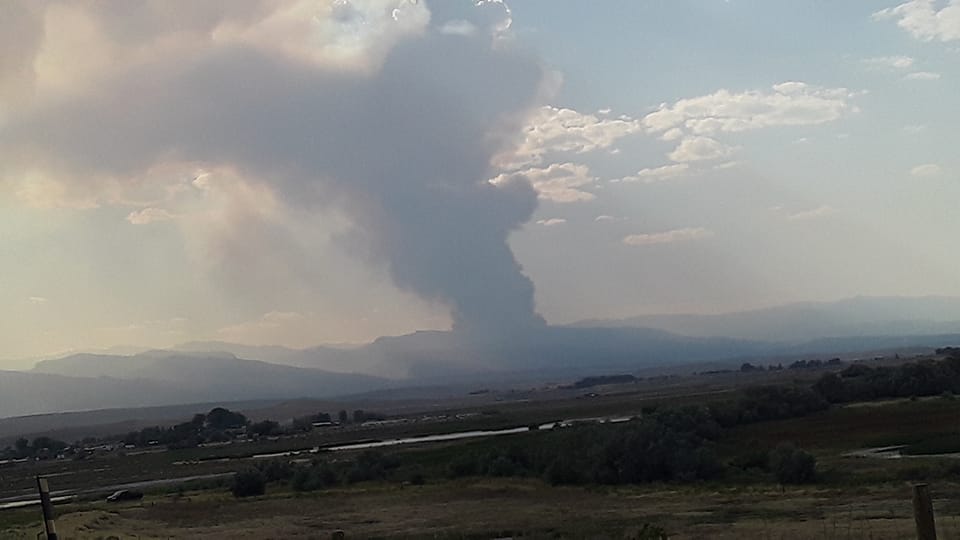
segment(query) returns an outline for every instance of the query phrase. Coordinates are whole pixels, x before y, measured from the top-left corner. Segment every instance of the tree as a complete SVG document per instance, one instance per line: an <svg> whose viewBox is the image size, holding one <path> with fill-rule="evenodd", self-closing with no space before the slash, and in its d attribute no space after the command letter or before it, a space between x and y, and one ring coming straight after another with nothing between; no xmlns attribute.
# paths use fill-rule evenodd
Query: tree
<svg viewBox="0 0 960 540"><path fill-rule="evenodd" d="M340 424L346 424L348 421L348 414L346 410L340 410L338 413L338 419Z"/></svg>
<svg viewBox="0 0 960 540"><path fill-rule="evenodd" d="M816 474L816 462L815 457L790 443L782 443L770 452L769 464L778 481L783 484L796 484L814 482Z"/></svg>
<svg viewBox="0 0 960 540"><path fill-rule="evenodd" d="M265 492L265 479L261 472L255 469L249 469L240 471L235 474L231 486L231 493L238 498L243 497L263 495Z"/></svg>
<svg viewBox="0 0 960 540"><path fill-rule="evenodd" d="M270 436L280 433L280 426L277 422L269 420L263 420L263 421L251 424L247 428L249 433L258 436Z"/></svg>
<svg viewBox="0 0 960 540"><path fill-rule="evenodd" d="M358 424L363 423L366 419L364 411L358 409L353 412L353 422Z"/></svg>
<svg viewBox="0 0 960 540"><path fill-rule="evenodd" d="M247 418L242 414L238 412L234 412L221 407L218 407L211 410L206 416L206 423L209 428L216 429L227 429L244 427L248 422Z"/></svg>
<svg viewBox="0 0 960 540"><path fill-rule="evenodd" d="M15 448L17 455L19 458L31 456L29 441L25 438L21 437L16 440L15 444Z"/></svg>

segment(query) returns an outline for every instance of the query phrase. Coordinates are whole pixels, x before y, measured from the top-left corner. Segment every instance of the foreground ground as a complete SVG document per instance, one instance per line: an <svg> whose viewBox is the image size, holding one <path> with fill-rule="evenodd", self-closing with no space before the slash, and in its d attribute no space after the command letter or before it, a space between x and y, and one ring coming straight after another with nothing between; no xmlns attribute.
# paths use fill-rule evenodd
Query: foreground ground
<svg viewBox="0 0 960 540"><path fill-rule="evenodd" d="M63 507L58 524L61 539L139 538L144 539L192 538L223 539L246 538L329 538L332 531L342 528L351 538L491 538L515 536L525 538L636 538L646 523L664 529L672 538L867 539L911 538L913 531L909 484L897 483L847 489L818 487L799 488L707 486L653 486L605 489L548 487L536 480L504 479L479 479L420 486L361 486L300 496L285 492L237 502L222 494L192 493L151 497L140 503L115 508L100 503ZM943 482L935 484L935 505L941 539L960 537L960 484ZM0 530L2 538L34 540L41 524L34 521Z"/></svg>
<svg viewBox="0 0 960 540"><path fill-rule="evenodd" d="M498 444L491 440L464 441L399 448L406 465L426 473L425 485L411 485L401 474L382 481L347 484L307 493L292 492L288 484L269 484L265 496L234 500L221 480L150 490L143 501L108 505L101 497L56 506L61 539L274 538L329 538L334 530L344 530L349 538L659 538L651 532L662 531L671 538L890 539L914 537L910 486L919 482L930 483L940 538L960 538L960 458L928 455L892 460L849 457L851 450L898 444L959 450L960 400L948 396L849 404L797 418L760 422L733 428L722 437L717 448L724 462L731 462L747 448L773 446L785 440L794 442L816 455L818 479L813 485L782 487L766 473L729 468L724 477L707 482L652 484L633 486L551 486L538 477L448 479L440 464L455 454ZM249 466L249 449L172 451L70 463L46 463L0 471L5 495L28 490L34 474L58 474L50 480L59 488L109 484L122 480L216 473ZM688 388L653 397L644 392L601 393L598 397L501 405L496 413L483 416L481 425L453 423L449 429L503 427L566 417L637 413L653 405L688 404L716 398L718 389ZM0 539L34 539L41 528L38 508L0 510ZM532 433L507 436L516 442L540 435ZM271 442L291 446L322 441ZM386 431L375 435L385 437L403 434Z"/></svg>

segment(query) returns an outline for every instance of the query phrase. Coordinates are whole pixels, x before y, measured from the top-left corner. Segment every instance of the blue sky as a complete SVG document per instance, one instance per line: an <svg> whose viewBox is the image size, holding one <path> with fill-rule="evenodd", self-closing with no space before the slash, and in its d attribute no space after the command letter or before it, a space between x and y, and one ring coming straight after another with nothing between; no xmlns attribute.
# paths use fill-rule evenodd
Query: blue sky
<svg viewBox="0 0 960 540"><path fill-rule="evenodd" d="M147 0L128 3L9 2L0 9L0 177L0 261L6 269L0 286L0 360L117 345L158 347L201 338L292 345L361 341L421 329L485 323L496 312L513 321L540 316L552 323L660 312L721 312L806 300L829 300L858 295L959 295L956 202L960 193L960 162L954 142L960 110L960 1L781 2L736 0L567 2L545 0L420 2L405 0L211 2L181 11ZM340 100L358 109L341 115Z"/></svg>

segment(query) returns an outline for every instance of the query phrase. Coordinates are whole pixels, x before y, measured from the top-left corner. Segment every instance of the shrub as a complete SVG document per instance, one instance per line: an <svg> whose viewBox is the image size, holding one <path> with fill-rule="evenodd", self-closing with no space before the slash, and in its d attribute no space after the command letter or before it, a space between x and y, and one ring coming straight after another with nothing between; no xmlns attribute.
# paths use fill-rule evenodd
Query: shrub
<svg viewBox="0 0 960 540"><path fill-rule="evenodd" d="M583 477L581 473L570 459L564 456L558 456L548 466L545 473L545 478L549 483L554 485L569 484L579 484L583 482Z"/></svg>
<svg viewBox="0 0 960 540"><path fill-rule="evenodd" d="M330 465L324 460L315 460L309 465L298 467L293 474L291 485L294 490L299 491L312 491L335 485L338 483L337 475Z"/></svg>
<svg viewBox="0 0 960 540"><path fill-rule="evenodd" d="M387 471L399 467L400 463L396 456L386 455L374 450L367 450L358 456L353 466L347 473L347 482L354 483L363 481L384 479L387 475Z"/></svg>
<svg viewBox="0 0 960 540"><path fill-rule="evenodd" d="M235 474L230 488L233 495L238 498L243 497L263 495L265 492L265 486L266 482L261 472L255 469L247 469L249 470L240 471Z"/></svg>
<svg viewBox="0 0 960 540"><path fill-rule="evenodd" d="M448 475L452 478L457 478L477 475L479 470L477 457L471 453L463 453L453 458L448 464Z"/></svg>
<svg viewBox="0 0 960 540"><path fill-rule="evenodd" d="M263 476L266 482L276 482L290 479L294 475L293 467L289 461L273 459L259 463L255 467Z"/></svg>
<svg viewBox="0 0 960 540"><path fill-rule="evenodd" d="M816 460L812 455L796 447L790 443L782 443L770 453L769 460L770 469L775 475L778 481L783 484L796 484L814 482L816 475Z"/></svg>
<svg viewBox="0 0 960 540"><path fill-rule="evenodd" d="M412 485L423 485L427 482L425 476L422 471L418 470L414 470L409 477L409 483Z"/></svg>

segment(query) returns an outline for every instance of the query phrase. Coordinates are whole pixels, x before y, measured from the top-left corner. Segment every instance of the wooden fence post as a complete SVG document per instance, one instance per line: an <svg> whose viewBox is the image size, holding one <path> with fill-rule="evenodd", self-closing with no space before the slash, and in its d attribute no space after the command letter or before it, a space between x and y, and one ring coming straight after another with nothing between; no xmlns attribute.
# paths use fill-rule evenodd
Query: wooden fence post
<svg viewBox="0 0 960 540"><path fill-rule="evenodd" d="M913 486L913 506L918 540L936 540L937 537L935 527L934 515L930 496L927 484L917 484Z"/></svg>
<svg viewBox="0 0 960 540"><path fill-rule="evenodd" d="M47 479L41 476L36 477L40 500L47 540L57 540L58 536L56 530L54 518L53 507L51 501L49 487Z"/></svg>

